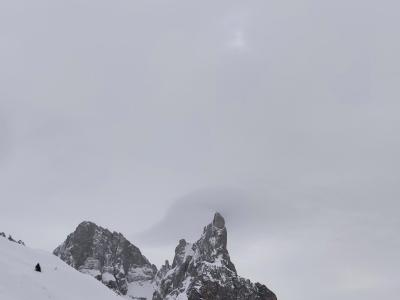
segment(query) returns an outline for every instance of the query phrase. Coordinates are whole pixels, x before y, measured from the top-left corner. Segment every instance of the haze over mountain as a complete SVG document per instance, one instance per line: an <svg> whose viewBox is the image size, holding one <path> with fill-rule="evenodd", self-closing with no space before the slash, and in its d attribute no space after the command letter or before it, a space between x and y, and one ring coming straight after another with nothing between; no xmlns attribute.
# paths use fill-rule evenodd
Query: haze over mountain
<svg viewBox="0 0 400 300"><path fill-rule="evenodd" d="M197 241L199 228L210 222L210 215L217 210L225 217L230 239L229 255L242 276L271 285L281 299L312 300L356 300L397 299L400 292L400 237L398 233L400 202L400 121L399 56L400 0L346 0L325 1L307 0L209 0L195 1L173 0L1 0L0 10L0 230L14 235L32 247L51 251L84 219L122 233L137 246L150 262L160 268L168 252L171 260L178 240Z"/></svg>

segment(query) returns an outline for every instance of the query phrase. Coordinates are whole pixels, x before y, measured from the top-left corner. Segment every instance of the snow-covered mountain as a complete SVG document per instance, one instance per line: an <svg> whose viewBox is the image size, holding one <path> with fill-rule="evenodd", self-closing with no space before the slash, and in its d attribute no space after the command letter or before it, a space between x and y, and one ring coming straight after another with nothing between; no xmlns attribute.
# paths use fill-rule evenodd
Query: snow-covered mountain
<svg viewBox="0 0 400 300"><path fill-rule="evenodd" d="M90 299L101 300L117 300L121 298L100 283L88 276L78 272L50 253L44 251L32 249L11 241L0 235L0 299L9 300L43 300L47 299L58 300L86 300ZM37 263L40 263L43 272L35 272L34 268Z"/></svg>
<svg viewBox="0 0 400 300"><path fill-rule="evenodd" d="M234 299L239 300L276 300L275 294L269 290L266 286L259 283L254 284L247 280L238 276L234 265L231 261L227 248L227 232L224 219L219 213L216 213L213 220L209 225L205 227L202 235L198 241L192 244L181 239L175 250L175 256L171 268L168 262L161 269L157 276L157 280L156 292L153 297L153 300L161 300L165 299L170 300L230 300Z"/></svg>
<svg viewBox="0 0 400 300"><path fill-rule="evenodd" d="M16 240L10 235L8 235L8 240L12 242L19 243L17 244L24 245L25 247L25 243L21 240ZM0 232L0 237L6 238L7 236L4 232Z"/></svg>
<svg viewBox="0 0 400 300"><path fill-rule="evenodd" d="M194 243L189 243L181 239L175 250L175 255L171 266L168 261L158 270L141 254L140 250L124 238L122 234L110 231L90 222L82 222L74 232L69 235L64 243L55 249L54 254L81 272L89 274L101 281L107 286L130 299L161 300L276 300L276 295L265 286L259 283L253 283L239 276L227 250L227 231L224 218L217 212L211 223L205 227L200 239Z"/></svg>
<svg viewBox="0 0 400 300"><path fill-rule="evenodd" d="M83 222L77 226L75 231L68 236L64 243L54 250L54 254L73 267L83 273L91 275L113 290L122 295L126 295L133 299L151 299L154 289L153 280L157 271L156 266L152 265L141 253L139 249L128 241L121 233L112 232L91 222Z"/></svg>

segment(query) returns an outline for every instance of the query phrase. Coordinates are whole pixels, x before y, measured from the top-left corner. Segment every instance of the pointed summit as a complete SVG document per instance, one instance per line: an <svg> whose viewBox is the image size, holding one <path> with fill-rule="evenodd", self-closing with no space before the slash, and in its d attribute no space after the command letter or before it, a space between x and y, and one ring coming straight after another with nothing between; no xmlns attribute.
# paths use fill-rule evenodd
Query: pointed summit
<svg viewBox="0 0 400 300"><path fill-rule="evenodd" d="M238 275L235 267L230 258L227 248L227 232L224 219L220 213L216 212L211 223L206 226L199 240L194 243L189 243L182 239L179 243L175 250L175 256L171 269L159 273L157 278L158 286L152 300L177 299L189 299L193 300L208 299L212 299L221 300L225 299L248 300L276 300L276 295L265 286L258 283L252 283Z"/></svg>
<svg viewBox="0 0 400 300"><path fill-rule="evenodd" d="M77 229L80 229L88 227L97 227L97 226L94 222L88 221L82 221L77 227Z"/></svg>
<svg viewBox="0 0 400 300"><path fill-rule="evenodd" d="M228 299L243 300L277 300L276 295L264 285L252 282L239 276L229 254L227 247L227 230L224 217L217 211L211 221L204 229L199 239L193 243L181 239L175 249L175 254L171 266L168 260L159 270L146 259L137 247L132 244L120 233L103 228L90 221L85 221L79 224L74 232L69 235L63 244L54 250L54 254L79 271L91 275L110 288L130 299L157 300L175 300L179 299L202 300L224 300Z"/></svg>
<svg viewBox="0 0 400 300"><path fill-rule="evenodd" d="M157 271L156 267L150 263L137 247L128 241L122 234L99 226L92 222L84 221L79 224L74 232L69 235L62 245L56 248L53 253L71 266L83 273L89 274L99 280L104 284L118 293L124 295L132 296L131 298L135 299L140 297L145 298L143 294L137 295L133 287L139 285L149 287L149 294L152 294L152 281Z"/></svg>
<svg viewBox="0 0 400 300"><path fill-rule="evenodd" d="M214 216L213 223L214 226L220 229L223 229L225 226L225 221L221 214L218 212L216 212Z"/></svg>
<svg viewBox="0 0 400 300"><path fill-rule="evenodd" d="M207 255L212 256L211 261L216 257L221 254L222 254L228 258L230 256L227 252L227 231L225 225L225 221L220 213L216 212L213 219L212 223L211 223L204 228L203 234L199 241L196 243L198 247L202 249L202 253L207 253Z"/></svg>

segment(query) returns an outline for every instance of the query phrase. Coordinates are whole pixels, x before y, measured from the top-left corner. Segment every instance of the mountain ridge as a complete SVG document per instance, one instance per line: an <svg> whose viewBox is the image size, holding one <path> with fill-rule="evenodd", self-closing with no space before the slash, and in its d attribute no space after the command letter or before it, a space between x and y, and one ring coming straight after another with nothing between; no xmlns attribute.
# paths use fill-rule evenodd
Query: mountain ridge
<svg viewBox="0 0 400 300"><path fill-rule="evenodd" d="M212 222L204 227L201 237L195 243L189 243L185 239L181 239L175 249L175 253L171 266L168 260L158 270L156 266L151 264L138 248L131 243L120 233L110 231L89 221L81 222L74 232L70 234L64 242L54 250L54 254L79 271L91 275L116 292L131 299L158 300L277 300L276 295L263 284L255 283L238 275L235 266L231 260L227 246L227 230L224 219L218 211L214 216Z"/></svg>

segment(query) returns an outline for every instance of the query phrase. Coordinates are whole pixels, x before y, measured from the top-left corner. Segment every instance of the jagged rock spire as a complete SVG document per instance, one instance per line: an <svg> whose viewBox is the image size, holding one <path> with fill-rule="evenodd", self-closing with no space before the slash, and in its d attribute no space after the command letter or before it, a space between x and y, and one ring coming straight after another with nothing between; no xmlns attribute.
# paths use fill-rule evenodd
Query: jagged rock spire
<svg viewBox="0 0 400 300"><path fill-rule="evenodd" d="M126 295L131 299L162 300L168 299L173 300L183 299L194 300L276 300L276 295L265 286L259 283L254 284L238 275L235 267L230 258L227 246L227 230L223 216L217 212L210 223L206 226L200 238L194 244L181 239L175 249L175 255L171 266L167 260L158 272L142 254L139 249L126 240L122 233L112 232L99 226L94 223L86 221L79 224L75 231L69 235L64 243L55 249L54 253L69 264L82 272L90 274L118 293ZM146 296L134 294L138 291L151 291Z"/></svg>
<svg viewBox="0 0 400 300"><path fill-rule="evenodd" d="M225 221L221 214L216 212L211 223L204 228L203 233L199 240L193 244L189 243L185 239L180 240L178 245L175 250L175 255L173 264L170 270L166 271L166 266L163 266L163 276L160 275L157 281L159 284L154 295L153 300L175 299L204 300L223 300L227 299L246 300L276 300L276 296L265 286L258 283L254 284L238 276L234 265L231 261L227 248L227 230L225 226Z"/></svg>
<svg viewBox="0 0 400 300"><path fill-rule="evenodd" d="M200 239L194 244L193 248L198 254L195 260L201 261L205 261L211 263L221 262L225 267L231 271L236 273L235 265L231 262L227 247L227 230L225 226L225 221L221 214L215 213L214 217L211 223L205 227L202 235Z"/></svg>
<svg viewBox="0 0 400 300"><path fill-rule="evenodd" d="M214 216L213 223L214 226L220 229L223 229L225 226L225 221L221 214L217 212L216 212Z"/></svg>

